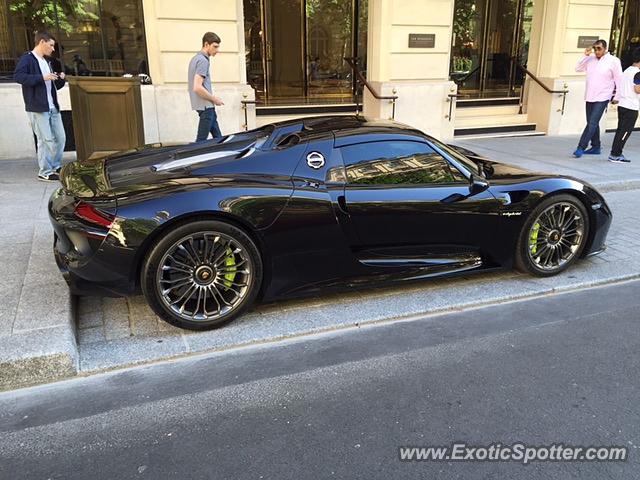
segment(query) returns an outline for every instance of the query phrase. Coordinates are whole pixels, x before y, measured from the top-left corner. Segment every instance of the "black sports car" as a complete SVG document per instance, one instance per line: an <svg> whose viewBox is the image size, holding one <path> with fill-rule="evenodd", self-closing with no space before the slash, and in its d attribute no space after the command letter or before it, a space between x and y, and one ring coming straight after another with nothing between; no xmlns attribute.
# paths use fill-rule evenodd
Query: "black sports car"
<svg viewBox="0 0 640 480"><path fill-rule="evenodd" d="M602 196L591 186L574 178L531 172L487 160L461 148L446 145L413 128L392 122L342 116L308 118L280 123L202 143L177 146L153 145L92 161L70 163L61 173L62 187L53 194L48 207L55 232L54 253L59 266L74 293L104 292L125 295L141 289L153 310L171 324L190 329L209 329L231 321L258 298L267 300L372 283L420 279L495 268L515 268L542 276L558 274L580 257L602 252L612 216Z"/></svg>

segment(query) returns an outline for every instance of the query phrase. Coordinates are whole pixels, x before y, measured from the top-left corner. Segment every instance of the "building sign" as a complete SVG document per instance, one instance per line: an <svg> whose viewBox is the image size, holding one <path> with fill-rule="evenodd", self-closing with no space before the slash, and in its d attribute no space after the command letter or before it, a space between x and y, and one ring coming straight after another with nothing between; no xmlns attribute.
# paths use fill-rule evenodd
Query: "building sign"
<svg viewBox="0 0 640 480"><path fill-rule="evenodd" d="M577 47L580 48L586 48L594 46L592 45L600 38L597 36L579 36L578 40L578 44Z"/></svg>
<svg viewBox="0 0 640 480"><path fill-rule="evenodd" d="M408 48L435 48L435 34L423 34L409 33Z"/></svg>

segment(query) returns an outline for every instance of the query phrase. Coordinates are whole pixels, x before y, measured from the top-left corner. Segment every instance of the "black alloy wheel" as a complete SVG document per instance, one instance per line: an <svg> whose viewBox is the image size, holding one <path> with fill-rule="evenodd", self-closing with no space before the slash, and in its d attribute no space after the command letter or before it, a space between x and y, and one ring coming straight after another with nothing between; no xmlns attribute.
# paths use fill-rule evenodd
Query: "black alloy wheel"
<svg viewBox="0 0 640 480"><path fill-rule="evenodd" d="M179 226L163 237L151 248L143 266L141 282L142 290L150 306L161 318L178 327L194 330L202 330L216 328L229 323L254 302L262 280L262 263L259 251L249 236L239 228L223 222L210 220L201 220Z"/></svg>
<svg viewBox="0 0 640 480"><path fill-rule="evenodd" d="M519 270L531 273L538 276L549 276L557 274L565 270L581 255L588 237L589 229L589 218L586 208L579 199L570 195L563 194L554 196L542 201L533 211L525 223L519 238L515 259L516 266Z"/></svg>

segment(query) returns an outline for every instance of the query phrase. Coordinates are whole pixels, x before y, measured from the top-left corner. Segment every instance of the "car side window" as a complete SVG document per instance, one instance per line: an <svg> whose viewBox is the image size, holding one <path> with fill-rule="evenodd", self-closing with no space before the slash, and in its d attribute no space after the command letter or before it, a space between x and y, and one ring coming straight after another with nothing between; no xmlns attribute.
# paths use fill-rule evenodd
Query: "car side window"
<svg viewBox="0 0 640 480"><path fill-rule="evenodd" d="M399 184L414 185L468 183L467 179L447 162L441 155L425 143L408 141L389 141L385 142L370 142L342 147L341 151L345 164L348 183L358 185L395 185Z"/></svg>

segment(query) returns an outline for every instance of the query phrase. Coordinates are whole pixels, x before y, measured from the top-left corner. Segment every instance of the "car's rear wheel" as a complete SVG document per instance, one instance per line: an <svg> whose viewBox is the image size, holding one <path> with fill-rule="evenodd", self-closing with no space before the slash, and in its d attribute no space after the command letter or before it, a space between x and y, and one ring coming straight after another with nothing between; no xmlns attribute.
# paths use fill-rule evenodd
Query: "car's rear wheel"
<svg viewBox="0 0 640 480"><path fill-rule="evenodd" d="M589 231L589 217L586 209L580 200L571 195L563 194L551 197L542 201L533 211L525 223L519 238L516 250L515 263L517 269L539 276L549 276L557 274L565 270L580 256L587 240Z"/></svg>
<svg viewBox="0 0 640 480"><path fill-rule="evenodd" d="M142 290L150 306L161 318L178 327L195 330L201 330L219 327L233 320L255 300L262 280L262 263L259 251L249 236L239 228L223 222L210 220L201 220L181 225L157 241L150 250L143 265L141 276Z"/></svg>

